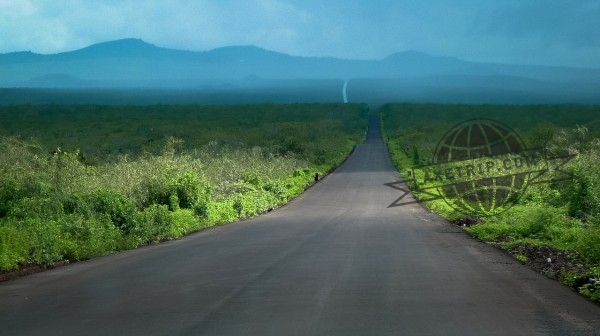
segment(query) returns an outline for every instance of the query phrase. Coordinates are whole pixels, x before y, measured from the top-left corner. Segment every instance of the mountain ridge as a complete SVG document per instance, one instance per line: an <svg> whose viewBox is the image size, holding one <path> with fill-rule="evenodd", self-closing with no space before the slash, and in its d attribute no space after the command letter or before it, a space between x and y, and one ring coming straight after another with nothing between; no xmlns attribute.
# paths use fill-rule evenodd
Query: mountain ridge
<svg viewBox="0 0 600 336"><path fill-rule="evenodd" d="M251 52L255 54L261 53L283 57L289 57L307 59L327 59L343 61L373 62L380 61L392 61L412 59L417 59L442 60L448 62L460 62L484 65L519 66L527 66L547 68L558 68L590 70L600 70L600 68L567 66L563 65L547 65L512 63L499 63L480 61L469 61L450 56L438 56L412 49L408 50L395 52L381 59L361 59L341 58L330 56L299 56L277 51L271 50L254 45L230 45L218 47L203 51L199 51L187 50L163 47L147 42L139 38L125 38L121 39L107 41L96 43L81 48L63 52L46 54L33 52L29 50L13 51L4 53L0 53L0 57L9 55L20 56L54 56L72 54L82 54L92 52L97 52L108 53L109 50L116 54L114 48L119 47L118 52L125 54L129 52L151 51L183 53L200 55L205 54L223 54L229 51L240 51Z"/></svg>
<svg viewBox="0 0 600 336"><path fill-rule="evenodd" d="M600 68L567 66L561 65L545 65L513 63L501 63L474 61L469 61L450 56L438 56L412 49L408 50L395 52L381 59L360 59L342 58L330 56L299 56L277 51L271 50L254 45L228 45L202 51L187 50L163 47L147 42L139 38L124 38L122 39L112 40L92 44L81 48L63 52L46 54L33 52L29 50L23 50L0 53L0 56L11 55L23 55L52 56L70 54L77 54L92 51L105 51L109 48L120 47L119 51L138 51L142 50L151 51L165 51L181 53L206 54L215 53L222 53L226 51L244 51L262 52L267 54L298 58L311 59L333 59L343 61L392 61L400 59L415 58L422 58L442 60L446 61L475 63L484 65L489 64L508 66L531 66L549 68L591 69L596 70L600 70Z"/></svg>
<svg viewBox="0 0 600 336"><path fill-rule="evenodd" d="M221 47L206 51L191 51L160 47L138 38L127 38L94 44L76 50L53 54L41 54L25 51L0 54L0 87L30 87L37 84L50 88L55 82L67 87L71 82L73 87L84 86L100 87L104 86L115 87L151 86L161 82L165 85L194 86L210 80L229 81L241 81L251 76L267 80L290 79L320 79L395 78L405 79L418 78L445 78L445 85L452 85L447 78L473 78L473 83L479 83L482 78L495 76L508 77L524 81L530 80L554 83L600 84L600 69L530 65L519 65L473 62L452 57L431 55L413 50L394 53L383 59L368 60L343 59L332 57L316 57L296 56L266 49L253 45Z"/></svg>

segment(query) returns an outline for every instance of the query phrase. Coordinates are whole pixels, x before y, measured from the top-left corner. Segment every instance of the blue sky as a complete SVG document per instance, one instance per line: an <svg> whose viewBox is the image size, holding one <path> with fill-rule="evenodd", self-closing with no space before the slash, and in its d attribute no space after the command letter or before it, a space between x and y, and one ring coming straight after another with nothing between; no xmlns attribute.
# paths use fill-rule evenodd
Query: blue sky
<svg viewBox="0 0 600 336"><path fill-rule="evenodd" d="M0 0L0 53L25 50L43 53L54 53L78 49L91 44L120 38L135 37L160 46L201 51L228 45L255 45L268 49L303 56L329 56L357 59L380 59L398 51L415 50L442 56L451 56L473 61L593 67L600 68L600 0L378 0L163 0Z"/></svg>

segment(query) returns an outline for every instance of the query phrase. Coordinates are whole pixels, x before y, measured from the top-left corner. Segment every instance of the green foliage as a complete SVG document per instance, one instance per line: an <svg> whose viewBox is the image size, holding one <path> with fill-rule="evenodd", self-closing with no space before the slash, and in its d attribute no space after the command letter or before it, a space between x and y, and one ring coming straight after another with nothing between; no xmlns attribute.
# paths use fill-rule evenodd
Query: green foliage
<svg viewBox="0 0 600 336"><path fill-rule="evenodd" d="M168 206L160 204L153 204L137 214L134 225L130 233L138 239L140 243L154 243L167 238L172 231L173 219L170 214Z"/></svg>
<svg viewBox="0 0 600 336"><path fill-rule="evenodd" d="M596 227L584 230L578 240L575 248L580 255L587 261L594 264L600 264L600 228Z"/></svg>
<svg viewBox="0 0 600 336"><path fill-rule="evenodd" d="M531 238L543 240L547 240L549 237L549 233L550 227L562 220L560 212L555 209L546 209L535 207L528 207L521 213L520 222L514 223L515 233L522 238Z"/></svg>
<svg viewBox="0 0 600 336"><path fill-rule="evenodd" d="M95 191L90 197L90 204L95 213L104 214L109 218L111 223L118 228L127 233L133 220L136 209L133 202L119 191L111 190L102 188Z"/></svg>
<svg viewBox="0 0 600 336"><path fill-rule="evenodd" d="M600 282L597 282L593 283L589 283L579 288L579 292L583 295L589 298L593 301L597 303L600 303Z"/></svg>
<svg viewBox="0 0 600 336"><path fill-rule="evenodd" d="M144 198L146 206L153 204L158 204L167 205L172 212L178 209L196 209L199 215L207 216L206 209L206 204L210 202L211 198L211 191L207 180L202 176L194 172L185 172L180 175L175 175L175 173L167 169L162 175L149 177L145 182L145 188L148 196Z"/></svg>
<svg viewBox="0 0 600 336"><path fill-rule="evenodd" d="M8 212L9 217L22 220L32 218L39 218L48 219L55 218L58 214L63 213L62 204L55 198L37 196L35 197L24 197L9 203L10 208Z"/></svg>
<svg viewBox="0 0 600 336"><path fill-rule="evenodd" d="M368 115L364 106L346 104L309 105L195 106L94 106L30 105L0 107L0 270L13 270L29 264L50 264L64 259L79 260L180 236L206 227L260 214L284 203L304 190L316 172L323 174L342 162L354 145L364 139Z"/></svg>
<svg viewBox="0 0 600 336"><path fill-rule="evenodd" d="M600 169L597 164L600 159L600 142L596 139L589 139L590 144L583 144L575 143L568 146L565 145L561 146L562 150L577 155L567 168L569 172L573 173L578 178L562 181L553 187L559 189L563 196L559 199L564 203L568 204L568 211L569 215L587 222L592 222L597 221L600 217ZM579 129L568 132L563 132L561 136L570 133L579 133ZM555 145L553 149L554 151L558 150ZM558 141L562 142L562 137Z"/></svg>
<svg viewBox="0 0 600 336"><path fill-rule="evenodd" d="M28 263L37 264L44 264L48 265L54 263L55 261L62 260L65 255L65 251L63 239L60 228L60 223L55 220L51 220L39 218L30 218L17 222L13 222L12 225L27 232L27 239L29 243L29 248Z"/></svg>
<svg viewBox="0 0 600 336"><path fill-rule="evenodd" d="M192 151L213 142L234 148L241 146L247 148L257 146L270 153L281 155L286 153L300 155L309 162L319 165L342 159L353 144L362 141L366 129L368 112L365 106L349 104L300 104L290 105L256 104L252 105L200 106L196 105L114 106L88 105L38 105L0 106L0 136L7 137L19 136L25 139L36 138L48 149L61 148L63 152L75 153L80 149L79 160L94 165L125 155L138 157L148 153L156 155L165 154L165 149L174 150ZM324 148L324 152L318 153L316 148ZM336 149L333 153L330 146Z"/></svg>
<svg viewBox="0 0 600 336"><path fill-rule="evenodd" d="M582 295L586 296L596 303L600 303L600 266L592 267L589 272L590 276L589 277L590 279L587 284L582 285L584 286L579 287L579 291Z"/></svg>
<svg viewBox="0 0 600 336"><path fill-rule="evenodd" d="M526 256L521 253L518 253L514 254L514 257L522 263L524 263L528 261L528 260L527 256Z"/></svg>
<svg viewBox="0 0 600 336"><path fill-rule="evenodd" d="M232 222L238 218L238 214L235 210L233 206L233 200L230 199L225 201L215 201L210 203L209 210L209 222L217 224Z"/></svg>
<svg viewBox="0 0 600 336"><path fill-rule="evenodd" d="M233 208L236 212L238 217L241 217L244 212L244 203L242 198L241 195L239 195L234 198L232 206Z"/></svg>
<svg viewBox="0 0 600 336"><path fill-rule="evenodd" d="M170 213L172 223L171 226L170 237L176 238L180 237L189 233L205 227L208 222L205 220L201 222L194 212L188 209L184 209L176 211Z"/></svg>
<svg viewBox="0 0 600 336"><path fill-rule="evenodd" d="M571 182L571 188L567 189L567 193L570 194L568 205L568 214L573 217L582 219L583 220L587 220L590 215L594 215L598 213L598 208L600 204L600 200L598 196L594 191L594 182L590 180L589 176L584 176Z"/></svg>
<svg viewBox="0 0 600 336"><path fill-rule="evenodd" d="M558 147L563 149L576 147L587 137L596 137L600 135L600 128L595 126L600 108L596 106L544 105L453 105L429 104L410 104L388 104L381 108L382 131L393 162L401 173L413 166L416 147L420 164L428 164L433 156L436 145L446 132L456 125L467 120L478 118L485 118L500 121L513 128L523 139L529 149L547 145L549 149L556 147L553 143L562 142ZM565 128L576 128L576 132L564 131ZM588 125L593 131L588 133L587 129L581 125Z"/></svg>
<svg viewBox="0 0 600 336"><path fill-rule="evenodd" d="M580 224L577 220L566 218L565 210L562 208L553 208L538 204L528 204L524 205L518 205L495 217L485 219L481 224L468 228L468 231L479 238L486 241L495 241L501 238L509 238L510 242L519 241L525 241L534 242L560 248L572 247L574 241L578 239L581 229Z"/></svg>
<svg viewBox="0 0 600 336"><path fill-rule="evenodd" d="M541 121L531 128L526 134L527 138L525 139L531 148L546 147L554 137L559 130L557 126L552 123L548 121Z"/></svg>
<svg viewBox="0 0 600 336"><path fill-rule="evenodd" d="M121 234L115 226L107 219L87 219L83 216L75 214L71 214L60 219L59 223L64 246L64 258L72 260L82 260L116 251Z"/></svg>
<svg viewBox="0 0 600 336"><path fill-rule="evenodd" d="M18 268L18 265L25 263L29 252L29 244L27 236L25 232L17 227L3 224L5 223L0 223L0 270L12 270Z"/></svg>
<svg viewBox="0 0 600 336"><path fill-rule="evenodd" d="M548 183L529 186L526 192L516 205L497 216L482 218L479 224L465 229L480 239L497 244L514 252L519 250L519 246L547 246L575 256L586 264L570 269L564 269L560 280L571 285L576 280L585 276L588 268L597 270L600 263L600 165L600 130L598 118L600 110L599 106L531 106L400 104L391 104L383 107L381 115L383 135L394 164L404 177L409 178L409 170L416 165L426 165L431 163L437 143L447 130L468 119L485 118L496 120L514 128L529 148L544 147L549 158L573 154L573 159L561 167L564 172L571 173L572 177L553 170L552 161L544 178L561 180ZM452 220L456 220L462 215L453 210L441 199L425 203L433 210ZM599 285L597 281L581 287L579 291L600 303ZM527 256L518 252L514 256L522 262L527 261ZM415 191L416 197L427 196Z"/></svg>

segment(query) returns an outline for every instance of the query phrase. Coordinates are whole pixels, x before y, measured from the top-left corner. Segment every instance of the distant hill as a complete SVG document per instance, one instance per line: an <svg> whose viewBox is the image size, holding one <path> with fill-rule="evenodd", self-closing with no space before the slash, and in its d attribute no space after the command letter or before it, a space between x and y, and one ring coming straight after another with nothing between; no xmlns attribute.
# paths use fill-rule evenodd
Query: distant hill
<svg viewBox="0 0 600 336"><path fill-rule="evenodd" d="M285 80L315 80L346 79L374 83L402 82L403 87L413 85L424 89L434 87L440 89L473 87L521 92L542 91L553 94L564 89L587 95L600 93L600 69L497 64L471 62L449 57L439 57L412 51L397 53L380 60L353 60L322 57L299 57L267 50L253 46L230 46L203 52L177 50L159 47L137 39L125 39L96 44L76 51L45 55L28 52L17 52L0 54L0 87L9 88L28 87L55 88L176 88L197 89L224 85L224 84L242 87L268 85L270 81Z"/></svg>

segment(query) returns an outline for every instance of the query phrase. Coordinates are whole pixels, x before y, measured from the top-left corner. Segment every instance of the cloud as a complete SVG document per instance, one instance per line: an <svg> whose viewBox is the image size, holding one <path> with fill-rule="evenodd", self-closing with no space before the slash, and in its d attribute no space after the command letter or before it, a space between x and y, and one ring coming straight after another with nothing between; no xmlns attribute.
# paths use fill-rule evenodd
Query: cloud
<svg viewBox="0 0 600 336"><path fill-rule="evenodd" d="M600 4L595 0L568 1L564 0L466 0L462 1L374 0L368 2L360 0L173 0L169 1L147 0L142 2L134 0L63 0L59 2L47 0L0 0L0 30L4 33L0 43L0 52L28 50L44 53L51 53L76 49L98 42L129 37L141 38L153 44L173 48L196 50L206 50L226 45L255 45L265 48L302 56L331 56L349 58L382 58L394 52L412 49L439 55L451 56L480 61L498 61L510 63L534 63L600 66Z"/></svg>
<svg viewBox="0 0 600 336"><path fill-rule="evenodd" d="M487 12L482 14L473 23L468 35L486 47L480 50L481 56L490 59L501 58L515 62L584 65L592 65L600 67L599 57L600 53L600 28L600 3L594 0L567 1L563 0L546 1L542 0L532 0L526 1L510 0L494 4Z"/></svg>
<svg viewBox="0 0 600 336"><path fill-rule="evenodd" d="M566 1L562 0L549 1L537 0L527 1L507 1L504 6L499 6L493 17L486 22L479 22L479 27L487 34L491 34L517 40L529 40L534 39L546 45L564 44L576 48L598 45L600 41L600 19L600 3L595 0Z"/></svg>

